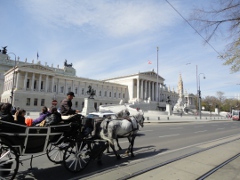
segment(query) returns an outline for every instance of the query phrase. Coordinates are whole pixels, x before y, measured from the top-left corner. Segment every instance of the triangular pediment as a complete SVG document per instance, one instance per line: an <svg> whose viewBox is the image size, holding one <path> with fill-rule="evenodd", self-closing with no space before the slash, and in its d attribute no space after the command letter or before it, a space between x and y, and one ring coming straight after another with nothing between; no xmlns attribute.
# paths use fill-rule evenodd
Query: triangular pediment
<svg viewBox="0 0 240 180"><path fill-rule="evenodd" d="M142 72L138 74L141 75L147 76L153 78L153 77L157 77L157 73L153 70L153 71ZM158 78L165 80L164 79L164 78L159 75L158 74Z"/></svg>
<svg viewBox="0 0 240 180"><path fill-rule="evenodd" d="M27 68L37 70L51 72L52 72L54 71L50 68L49 67L38 64L28 64L26 65L20 65L19 67L20 69L25 68Z"/></svg>

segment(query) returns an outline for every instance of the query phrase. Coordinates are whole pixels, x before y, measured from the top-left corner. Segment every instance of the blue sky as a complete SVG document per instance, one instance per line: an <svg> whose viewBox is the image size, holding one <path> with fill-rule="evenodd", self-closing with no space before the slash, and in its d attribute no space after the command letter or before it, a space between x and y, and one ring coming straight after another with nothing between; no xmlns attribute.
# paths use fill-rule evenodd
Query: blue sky
<svg viewBox="0 0 240 180"><path fill-rule="evenodd" d="M63 66L65 59L67 59L69 63L73 63L73 67L77 70L77 76L100 80L113 77L137 73L154 69L156 72L157 60L157 51L156 47L159 47L158 59L159 65L159 75L165 78L165 84L176 90L180 73L181 73L185 90L190 93L196 93L196 64L198 67L198 74L205 73L206 79L200 74L200 81L202 96L216 96L216 91L222 91L227 98L238 97L240 86L238 86L239 73L230 74L230 67L222 65L224 61L218 58L218 54L208 45L204 45L203 40L173 9L165 0L53 0L24 0L20 1L16 0L1 0L0 13L1 20L0 23L0 46L8 46L8 52L14 52L23 61L27 58L29 63L33 60L37 61L37 51L42 64L54 65L54 67ZM209 5L209 0L194 1L192 0L167 0L188 20L194 7L205 6ZM226 38L220 35L210 42L218 52L222 52L228 42ZM148 64L149 60L153 64Z"/></svg>

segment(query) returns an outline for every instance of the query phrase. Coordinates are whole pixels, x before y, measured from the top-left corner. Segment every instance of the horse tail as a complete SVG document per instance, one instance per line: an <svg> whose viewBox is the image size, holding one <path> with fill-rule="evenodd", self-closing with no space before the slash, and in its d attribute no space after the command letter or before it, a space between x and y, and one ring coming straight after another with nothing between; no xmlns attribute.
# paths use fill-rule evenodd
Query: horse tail
<svg viewBox="0 0 240 180"><path fill-rule="evenodd" d="M111 145L115 145L113 143L113 139L106 136L104 132L104 130L103 128L100 132L100 137L104 140L108 141Z"/></svg>

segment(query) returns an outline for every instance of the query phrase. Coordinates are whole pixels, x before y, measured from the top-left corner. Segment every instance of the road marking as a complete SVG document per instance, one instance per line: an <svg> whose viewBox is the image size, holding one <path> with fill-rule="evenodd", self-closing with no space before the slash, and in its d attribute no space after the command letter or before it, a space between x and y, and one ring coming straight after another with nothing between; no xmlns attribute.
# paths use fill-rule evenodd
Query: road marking
<svg viewBox="0 0 240 180"><path fill-rule="evenodd" d="M204 131L199 131L193 133L200 133L208 131L206 130L202 130Z"/></svg>
<svg viewBox="0 0 240 180"><path fill-rule="evenodd" d="M138 132L150 132L154 130L147 130L141 131L141 130Z"/></svg>
<svg viewBox="0 0 240 180"><path fill-rule="evenodd" d="M159 136L159 138L170 137L177 136L181 134L170 134L172 135Z"/></svg>
<svg viewBox="0 0 240 180"><path fill-rule="evenodd" d="M197 128L202 127L204 126L194 126L194 128Z"/></svg>
<svg viewBox="0 0 240 180"><path fill-rule="evenodd" d="M171 129L182 129L184 127L177 127L175 128L168 128Z"/></svg>

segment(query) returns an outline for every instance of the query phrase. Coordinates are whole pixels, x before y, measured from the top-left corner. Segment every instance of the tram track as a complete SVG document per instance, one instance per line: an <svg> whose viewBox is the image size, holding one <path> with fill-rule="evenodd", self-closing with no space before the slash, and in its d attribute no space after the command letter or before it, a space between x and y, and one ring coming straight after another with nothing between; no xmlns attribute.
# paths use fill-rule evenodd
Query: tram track
<svg viewBox="0 0 240 180"><path fill-rule="evenodd" d="M211 146L210 147L206 147L203 149L202 149L188 153L178 157L173 158L169 160L150 166L143 168L134 172L128 173L130 172L121 175L121 177L117 177L116 179L121 180L130 179L136 177L153 170L166 166L170 164L191 156L207 151L226 144L239 140L240 140L239 134L238 137L234 138L230 140L227 140ZM113 167L108 169L102 170L100 172L90 173L80 177L84 179L95 179L94 177L95 175L93 174L97 173L99 176L99 173L103 175L103 176L107 174L114 174L114 171L118 172L122 170L119 168L123 168L129 166L127 165L125 163L125 166L121 166L121 165L117 167ZM199 177L199 180L203 179L210 175L231 161L240 156L240 153L226 161ZM207 142L196 144L196 146L212 143L214 144L215 141L210 141L208 142ZM139 161L128 165L130 166L136 164L142 163L144 161ZM155 157L147 159L151 161L151 159L153 160L157 157ZM218 140L221 140L229 138L230 137L225 137L227 138L221 138ZM77 178L72 178L75 179L81 178L79 177ZM162 154L167 154L168 152L164 153ZM173 152L176 152L174 149ZM185 148L180 149L181 150Z"/></svg>
<svg viewBox="0 0 240 180"><path fill-rule="evenodd" d="M198 178L195 180L203 180L211 175L215 172L231 162L237 158L240 157L240 153L238 153L238 154L234 156L231 158L230 158L217 166L209 171Z"/></svg>

